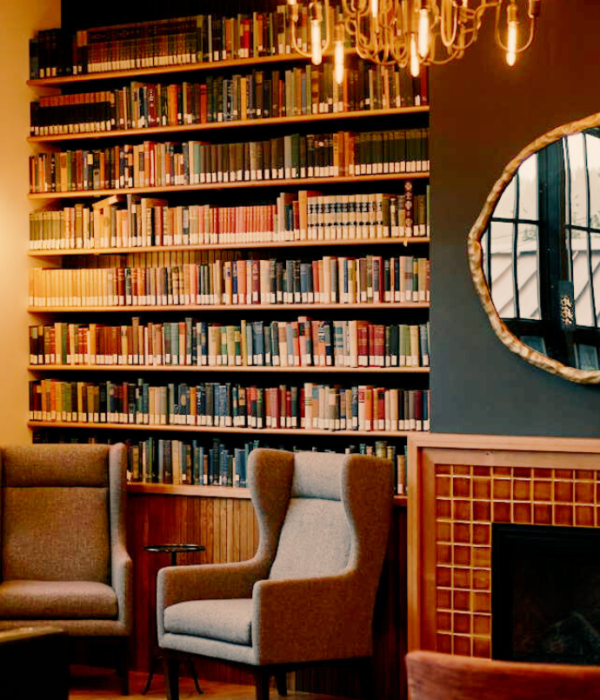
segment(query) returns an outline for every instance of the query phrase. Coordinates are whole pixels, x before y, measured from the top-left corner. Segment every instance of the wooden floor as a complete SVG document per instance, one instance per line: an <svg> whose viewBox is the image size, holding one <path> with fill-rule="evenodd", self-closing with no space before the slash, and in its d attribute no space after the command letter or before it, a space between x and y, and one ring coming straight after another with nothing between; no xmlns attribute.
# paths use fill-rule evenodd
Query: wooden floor
<svg viewBox="0 0 600 700"><path fill-rule="evenodd" d="M71 691L69 695L69 700L83 700L91 698L98 700L114 700L122 697L119 690L119 682L114 672L81 667L71 668ZM234 685L201 680L200 684L204 692L203 697L197 694L192 679L182 678L180 685L180 700L254 700L254 688L250 686ZM145 695L141 695L147 680L147 674L130 672L130 691L129 700L165 700L165 694L163 676L154 676L149 692ZM287 700L344 700L344 698L300 692L288 692ZM276 690L271 688L271 699L275 700L279 698Z"/></svg>

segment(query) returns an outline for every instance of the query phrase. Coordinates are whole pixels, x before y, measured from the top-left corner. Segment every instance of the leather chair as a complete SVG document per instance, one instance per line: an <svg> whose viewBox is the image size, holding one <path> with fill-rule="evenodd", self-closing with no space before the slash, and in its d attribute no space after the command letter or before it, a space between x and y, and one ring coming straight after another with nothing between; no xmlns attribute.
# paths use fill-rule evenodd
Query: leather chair
<svg viewBox="0 0 600 700"><path fill-rule="evenodd" d="M600 667L536 663L499 661L424 651L412 651L406 657L410 700L600 700Z"/></svg>
<svg viewBox="0 0 600 700"><path fill-rule="evenodd" d="M132 563L125 546L126 458L124 445L45 445L5 446L0 449L0 630L51 625L67 632L70 637L112 638L117 646L117 669L121 677L121 692L128 695L128 640L132 627Z"/></svg>
<svg viewBox="0 0 600 700"><path fill-rule="evenodd" d="M323 662L350 660L359 673L364 697L375 697L371 674L373 608L388 539L393 491L393 469L390 461L368 456L257 449L250 454L248 482L260 532L258 551L253 559L238 563L163 568L158 572L157 613L159 644L164 656L168 700L178 700L178 674L180 657L190 655L209 657L252 670L256 678L256 700L268 699L270 677L275 676L280 694L285 694L285 672L299 667Z"/></svg>

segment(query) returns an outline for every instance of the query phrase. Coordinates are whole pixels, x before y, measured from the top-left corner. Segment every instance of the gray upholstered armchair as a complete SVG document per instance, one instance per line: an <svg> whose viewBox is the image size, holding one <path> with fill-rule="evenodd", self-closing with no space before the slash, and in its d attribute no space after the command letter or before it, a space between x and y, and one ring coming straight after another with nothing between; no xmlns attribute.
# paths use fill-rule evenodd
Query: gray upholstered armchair
<svg viewBox="0 0 600 700"><path fill-rule="evenodd" d="M48 445L8 446L0 448L0 553L1 567L0 590L0 630L40 625L58 627L72 636L101 638L112 637L118 641L117 668L121 677L121 691L128 694L127 643L132 626L132 563L125 546L126 459L124 445Z"/></svg>
<svg viewBox="0 0 600 700"><path fill-rule="evenodd" d="M324 661L352 659L360 674L364 697L375 697L369 673L372 650L372 620L375 597L385 553L391 516L393 478L391 462L373 457L260 449L252 452L249 465L249 486L260 529L260 542L255 558L241 563L200 566L167 567L158 572L158 640L164 656L169 700L178 700L178 657L181 653L210 657L250 667L255 673L257 700L268 699L269 677L275 676L280 694L285 694L285 672L299 666Z"/></svg>

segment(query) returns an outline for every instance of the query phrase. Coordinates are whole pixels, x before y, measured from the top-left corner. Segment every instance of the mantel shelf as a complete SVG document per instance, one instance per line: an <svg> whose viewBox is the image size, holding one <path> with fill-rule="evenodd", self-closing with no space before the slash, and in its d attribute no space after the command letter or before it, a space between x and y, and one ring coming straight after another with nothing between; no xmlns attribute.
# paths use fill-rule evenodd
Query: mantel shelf
<svg viewBox="0 0 600 700"><path fill-rule="evenodd" d="M27 425L32 428L60 428L98 430L136 431L169 432L181 432L198 433L202 432L215 433L225 433L259 435L302 435L307 436L314 435L368 437L376 439L385 438L407 437L421 432L412 430L382 431L344 430L335 431L318 429L287 429L228 427L202 426L141 424L113 423L99 423L56 421L30 420Z"/></svg>
<svg viewBox="0 0 600 700"><path fill-rule="evenodd" d="M99 306L90 307L82 306L31 306L27 309L30 314L63 313L103 313L112 312L116 313L143 312L153 313L168 311L179 311L183 312L198 311L262 311L266 310L291 311L298 309L309 309L315 311L326 309L342 310L347 309L359 309L365 311L387 309L430 309L430 302L392 302L388 303L363 303L341 304L319 304L299 303L289 304L201 305L143 305Z"/></svg>
<svg viewBox="0 0 600 700"><path fill-rule="evenodd" d="M225 129L255 127L269 127L279 125L298 124L364 118L374 118L429 113L429 106L395 108L371 110L359 110L308 115L303 115L236 120L180 125L127 129L118 129L106 131L73 133L50 135L30 136L26 139L30 143L51 143L73 141L107 139L119 139L139 136L181 134Z"/></svg>
<svg viewBox="0 0 600 700"><path fill-rule="evenodd" d="M28 193L29 200L48 200L78 198L93 198L113 195L144 194L191 191L257 188L277 188L283 186L290 186L302 188L308 185L313 186L327 186L333 184L354 184L358 182L387 182L397 180L429 179L429 171L417 172L391 173L385 174L303 178L289 178L262 180L210 183L190 185L181 185L94 190L52 192L42 193Z"/></svg>
<svg viewBox="0 0 600 700"><path fill-rule="evenodd" d="M29 250L28 255L33 258L59 257L66 256L93 256L159 252L169 252L215 250L270 249L308 247L312 248L334 246L338 247L347 246L401 245L406 247L415 244L429 244L432 239L428 236L411 236L409 237L397 237L370 239L364 238L348 240L314 240L276 241L256 243L224 243L189 245L155 246L108 248L65 249L55 250Z"/></svg>
<svg viewBox="0 0 600 700"><path fill-rule="evenodd" d="M407 374L427 374L431 371L429 367L377 367L363 366L355 368L335 366L295 366L291 367L271 366L231 366L227 365L213 366L181 365L88 365L40 364L38 365L29 365L28 370L34 372L61 371L94 371L107 372L111 371L126 372L182 372L253 373L299 373L304 374L311 373L351 373L388 374L392 373Z"/></svg>

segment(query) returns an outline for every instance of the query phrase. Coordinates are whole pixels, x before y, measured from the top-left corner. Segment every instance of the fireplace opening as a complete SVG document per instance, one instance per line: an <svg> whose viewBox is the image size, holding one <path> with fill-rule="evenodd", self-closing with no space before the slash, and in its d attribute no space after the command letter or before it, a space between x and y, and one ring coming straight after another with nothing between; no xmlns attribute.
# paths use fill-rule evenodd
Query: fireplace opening
<svg viewBox="0 0 600 700"><path fill-rule="evenodd" d="M492 657L496 659L569 664L600 665L600 530L590 528L494 524L492 530Z"/></svg>

